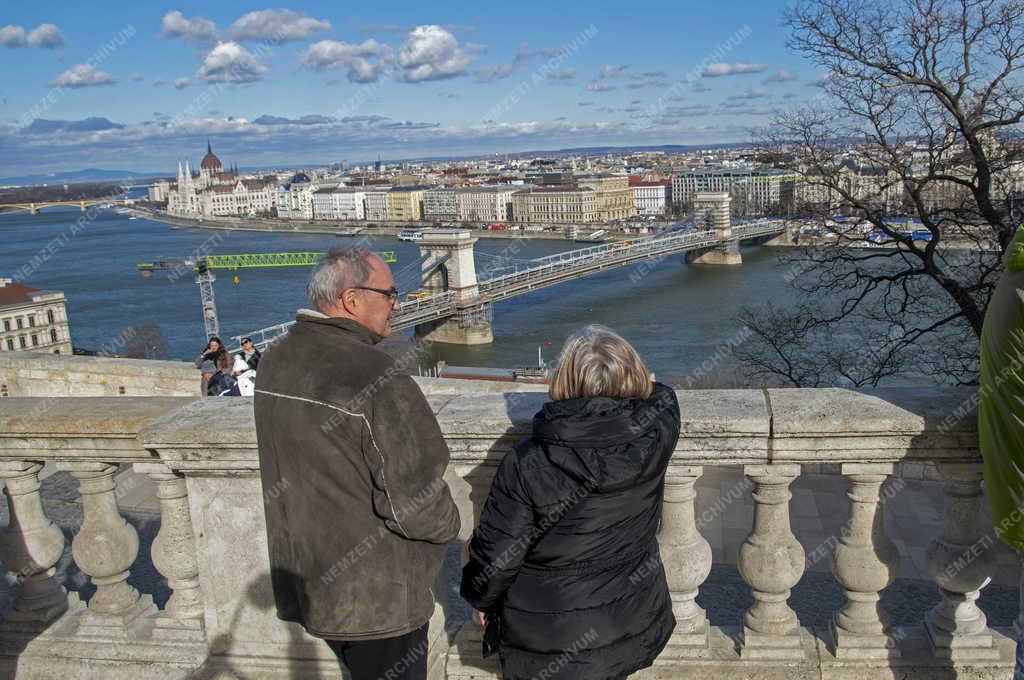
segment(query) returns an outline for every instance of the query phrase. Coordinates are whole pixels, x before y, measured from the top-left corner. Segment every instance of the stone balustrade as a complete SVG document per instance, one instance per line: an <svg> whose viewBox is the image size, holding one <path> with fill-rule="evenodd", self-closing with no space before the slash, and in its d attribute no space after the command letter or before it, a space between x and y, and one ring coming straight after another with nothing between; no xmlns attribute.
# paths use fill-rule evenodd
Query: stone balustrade
<svg viewBox="0 0 1024 680"><path fill-rule="evenodd" d="M1009 678L1013 657L1013 630L990 627L976 600L991 578L990 543L983 540L981 467L968 391L913 388L857 392L839 389L706 390L678 392L683 415L681 433L667 476L660 544L678 624L672 639L655 666L635 678L717 677L786 678ZM323 643L275 617L262 507L266 499L289 491L286 479L275 489L261 486L251 401L243 398L47 398L0 398L0 478L5 482L10 521L0 538L0 560L21 585L0 626L0 677L173 680L177 678L338 678L337 663ZM468 538L485 499L496 464L527 431L544 393L428 394L452 453L446 477L462 513L462 541ZM938 604L914 625L893 626L879 599L893 580L901 558L886 531L882 486L906 465L933 463L944 482L944 519L927 552L928 569L940 595ZM845 598L825 628L805 625L789 603L791 591L804 574L808 549L794 537L790 511L791 485L811 465L843 475L848 485L848 520L830 555L833 575ZM695 487L708 467L740 466L753 502L753 519L734 565L754 600L736 628L712 625L697 596L712 569L712 550L702 531ZM435 590L440 600L431 624L430 678L494 678L495 659L480 659L479 631L468 622L451 580L457 568L452 563ZM94 587L89 598L66 592L54 569L66 548L65 536L46 515L40 494L40 471L47 463L77 478L84 519L70 543L74 565ZM126 466L154 481L162 525L148 555L139 555L139 535L121 514L118 471ZM162 607L132 584L131 573L144 561L165 578L171 594Z"/></svg>

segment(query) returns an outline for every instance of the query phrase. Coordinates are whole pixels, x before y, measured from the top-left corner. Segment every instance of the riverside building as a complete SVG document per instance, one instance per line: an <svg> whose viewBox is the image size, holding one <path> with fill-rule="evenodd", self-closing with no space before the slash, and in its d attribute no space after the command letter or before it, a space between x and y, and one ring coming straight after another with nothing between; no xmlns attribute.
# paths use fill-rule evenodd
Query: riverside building
<svg viewBox="0 0 1024 680"><path fill-rule="evenodd" d="M72 347L64 293L57 291L42 290L16 283L11 278L0 278L0 351L28 351L61 354L72 354Z"/></svg>

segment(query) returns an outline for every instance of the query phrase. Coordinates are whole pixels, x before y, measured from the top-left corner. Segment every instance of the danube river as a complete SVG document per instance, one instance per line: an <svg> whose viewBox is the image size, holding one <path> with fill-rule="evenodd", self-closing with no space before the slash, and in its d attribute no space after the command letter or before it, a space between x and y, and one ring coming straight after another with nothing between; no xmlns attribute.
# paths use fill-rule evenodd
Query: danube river
<svg viewBox="0 0 1024 680"><path fill-rule="evenodd" d="M74 209L49 209L32 216L22 212L0 215L0 274L37 288L62 290L66 295L74 346L94 350L105 348L127 328L146 321L156 322L166 335L170 359L192 359L204 346L198 290L190 273L176 278L172 272L156 272L148 279L137 273L136 264L162 258L179 258L196 252L243 253L322 250L356 241L335 236L182 229L105 210L87 214L96 218L73 226L84 214ZM640 277L638 267L624 267L513 298L494 305L494 344L475 347L434 345L430 359L443 359L454 365L506 367L536 365L538 346L550 362L569 332L588 323L602 323L615 329L636 345L653 370L660 375L688 373L743 330L734 317L741 306L793 300L776 248L745 248L743 267L687 266L679 255L665 259ZM305 306L304 290L309 268L285 267L217 272L216 297L223 338L293 319L295 310ZM395 251L399 261L392 265L400 290L418 288L419 255L415 244L379 237L372 248ZM561 241L479 240L476 251L500 256L516 243L516 259L529 259L581 246ZM478 259L478 269L486 264L486 256Z"/></svg>

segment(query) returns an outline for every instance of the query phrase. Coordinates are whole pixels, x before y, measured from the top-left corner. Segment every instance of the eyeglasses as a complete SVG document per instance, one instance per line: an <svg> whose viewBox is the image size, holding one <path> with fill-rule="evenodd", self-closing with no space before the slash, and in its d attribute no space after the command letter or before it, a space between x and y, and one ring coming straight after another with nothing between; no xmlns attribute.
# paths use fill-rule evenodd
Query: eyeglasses
<svg viewBox="0 0 1024 680"><path fill-rule="evenodd" d="M389 298L392 303L397 300L400 294L397 288L393 286L388 289L383 289L364 286L353 286L352 289L366 290L383 295Z"/></svg>

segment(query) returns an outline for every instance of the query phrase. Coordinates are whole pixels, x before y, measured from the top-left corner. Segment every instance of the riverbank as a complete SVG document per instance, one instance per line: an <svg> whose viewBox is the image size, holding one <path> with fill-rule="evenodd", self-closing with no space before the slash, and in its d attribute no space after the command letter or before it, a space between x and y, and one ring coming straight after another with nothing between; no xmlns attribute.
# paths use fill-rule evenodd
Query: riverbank
<svg viewBox="0 0 1024 680"><path fill-rule="evenodd" d="M407 222L357 223L350 221L312 221L251 217L204 217L200 219L173 216L163 212L137 208L125 208L120 212L142 219L164 223L176 227L291 234L325 234L339 236L383 236L396 237L403 229L419 229L435 227L440 225ZM561 229L554 231L529 231L481 230L472 225L455 225L470 230L479 238L567 241ZM636 238L634 234L616 234L617 238L625 239ZM580 235L584 235L589 226L580 230Z"/></svg>

